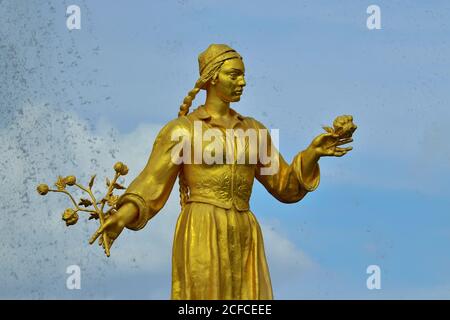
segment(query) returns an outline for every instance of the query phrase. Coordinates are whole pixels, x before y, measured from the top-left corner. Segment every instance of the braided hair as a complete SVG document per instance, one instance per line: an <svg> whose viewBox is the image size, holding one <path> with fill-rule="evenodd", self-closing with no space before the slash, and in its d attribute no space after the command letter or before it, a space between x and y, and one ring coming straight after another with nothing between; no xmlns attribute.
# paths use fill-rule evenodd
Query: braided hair
<svg viewBox="0 0 450 320"><path fill-rule="evenodd" d="M187 96L183 99L183 103L181 104L180 109L178 113L178 117L182 117L187 115L191 106L193 101L198 93L201 89L205 89L206 85L212 80L215 80L218 76L219 71L223 64L226 60L215 62L212 67L208 70L210 71L202 74L195 84L194 88L188 92ZM189 197L189 190L182 170L180 170L179 177L180 204L183 209Z"/></svg>
<svg viewBox="0 0 450 320"><path fill-rule="evenodd" d="M226 60L216 62L209 72L202 74L195 84L194 88L188 92L187 96L184 98L179 110L178 117L184 116L188 114L190 106L191 106L193 101L198 93L201 89L205 89L206 86L210 80L215 80L217 77L221 67Z"/></svg>

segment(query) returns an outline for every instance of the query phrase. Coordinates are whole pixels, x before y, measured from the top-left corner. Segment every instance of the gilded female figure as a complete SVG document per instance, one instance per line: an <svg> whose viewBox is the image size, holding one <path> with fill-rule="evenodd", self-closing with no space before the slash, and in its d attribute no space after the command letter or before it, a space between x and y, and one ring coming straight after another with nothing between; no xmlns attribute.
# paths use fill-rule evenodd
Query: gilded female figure
<svg viewBox="0 0 450 320"><path fill-rule="evenodd" d="M167 201L177 177L180 184L181 210L176 226L173 245L172 266L172 299L273 299L273 294L260 226L249 207L249 199L255 177L279 201L287 203L299 202L306 194L318 188L320 174L318 161L321 156L344 156L351 148L338 147L352 141L351 134L343 135L332 129L316 137L306 149L297 154L289 166L275 148L271 148L271 156L276 155L277 171L263 175L260 170L271 165L258 159L255 163L237 163L235 159L222 163L206 163L178 162L173 159L174 150L180 143L172 138L174 132L185 132L187 136L192 137L195 123L200 123L203 130L217 129L223 132L227 129L252 129L264 132L265 126L253 118L242 115L231 108L230 104L239 101L245 86L245 69L242 57L233 49L224 44L212 44L198 56L200 77L183 101L177 117L164 126L157 136L147 165L129 186L119 200L117 213L110 216L91 238L91 244L101 235L106 234L105 241L100 241L107 251L125 227L134 230L141 230L151 218L157 214ZM206 102L191 112L190 107L197 93L206 89ZM351 116L344 116L344 120L351 124ZM246 145L245 152L251 152Z"/></svg>

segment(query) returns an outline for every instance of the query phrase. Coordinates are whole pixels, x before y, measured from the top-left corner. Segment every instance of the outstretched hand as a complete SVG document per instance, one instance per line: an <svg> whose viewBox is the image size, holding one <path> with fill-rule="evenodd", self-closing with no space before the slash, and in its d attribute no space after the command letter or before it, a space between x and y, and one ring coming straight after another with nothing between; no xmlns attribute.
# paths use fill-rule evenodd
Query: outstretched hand
<svg viewBox="0 0 450 320"><path fill-rule="evenodd" d="M344 155L349 151L353 149L352 147L338 147L351 142L354 140L351 138L340 138L338 134L334 133L322 133L314 139L309 147L313 150L317 157L328 156L333 156L340 157Z"/></svg>

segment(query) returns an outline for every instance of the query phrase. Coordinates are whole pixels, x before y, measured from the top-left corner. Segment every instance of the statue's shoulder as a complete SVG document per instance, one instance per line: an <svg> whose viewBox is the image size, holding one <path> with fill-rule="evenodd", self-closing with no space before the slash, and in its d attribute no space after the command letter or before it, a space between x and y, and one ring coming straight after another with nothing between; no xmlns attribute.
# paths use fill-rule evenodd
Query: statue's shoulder
<svg viewBox="0 0 450 320"><path fill-rule="evenodd" d="M265 125L263 123L256 119L252 117L247 116L243 116L244 120L248 125L248 126L252 127L256 129L267 129Z"/></svg>
<svg viewBox="0 0 450 320"><path fill-rule="evenodd" d="M171 120L164 125L160 130L157 138L168 137L170 137L174 135L187 134L191 131L191 127L192 127L190 122L185 115L181 117L178 117Z"/></svg>
<svg viewBox="0 0 450 320"><path fill-rule="evenodd" d="M194 109L189 113L185 116L190 122L198 121L202 121L207 119L209 118L209 114L207 113L205 108L204 105L200 105Z"/></svg>

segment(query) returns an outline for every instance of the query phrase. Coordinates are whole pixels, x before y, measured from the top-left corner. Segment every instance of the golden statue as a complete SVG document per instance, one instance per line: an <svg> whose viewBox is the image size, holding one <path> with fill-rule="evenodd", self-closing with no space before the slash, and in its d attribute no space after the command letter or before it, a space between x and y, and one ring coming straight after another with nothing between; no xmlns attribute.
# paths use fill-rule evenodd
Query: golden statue
<svg viewBox="0 0 450 320"><path fill-rule="evenodd" d="M306 194L318 188L320 174L318 160L324 156L344 156L352 147L338 147L352 141L352 134L356 129L351 116L340 116L333 122L333 127L323 127L327 132L316 137L306 149L297 154L290 166L277 151L264 125L252 118L241 115L230 107L230 103L239 101L246 83L244 78L245 69L242 57L232 48L223 44L212 44L198 57L200 77L183 101L177 117L164 126L156 138L148 163L120 197L112 195L113 187L124 188L116 183L117 177L129 171L122 163L115 164L116 175L113 182L107 181L108 191L98 206L95 197L84 201L85 206L92 205L91 218L100 218L100 226L90 240L91 245L97 238L109 257L111 246L125 227L132 230L141 230L150 219L158 213L166 202L177 178L179 178L181 210L177 223L174 237L172 261L172 299L273 299L270 277L265 255L261 229L254 215L249 208L249 201L255 177L279 201L287 203L299 202ZM251 145L249 136L242 146L240 154L246 159L257 155L255 163L238 162L237 137L228 135L231 129L258 132L257 145L261 148L260 142L264 140L271 146L268 155L271 161L263 161ZM173 139L174 135L181 133L190 140L195 139L195 129L214 130L214 149L200 140L200 150L196 150L198 143L180 145L179 139ZM88 188L77 184L69 178L60 178L58 190L51 190L45 185L40 185L37 190L42 194L52 191L67 192L60 184L75 184L92 196L93 177ZM189 109L197 93L202 89L207 91L206 102L190 113ZM224 157L220 153L222 146L226 152L226 162L189 160L193 154L208 155L216 160ZM76 209L63 215L63 219L69 224L74 221L74 212L83 211L72 198ZM224 145L215 143L221 141L220 132L229 137ZM104 214L103 207L106 202L112 208ZM174 160L174 154L180 157Z"/></svg>

